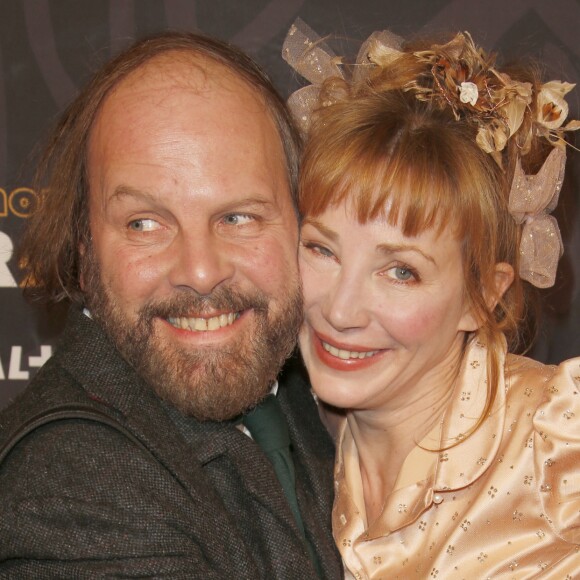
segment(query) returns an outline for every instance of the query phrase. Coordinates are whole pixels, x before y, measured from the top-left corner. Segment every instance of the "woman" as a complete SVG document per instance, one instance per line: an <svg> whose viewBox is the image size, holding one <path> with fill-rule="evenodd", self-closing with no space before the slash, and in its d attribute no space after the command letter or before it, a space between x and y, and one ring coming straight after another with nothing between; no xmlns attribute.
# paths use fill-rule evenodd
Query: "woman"
<svg viewBox="0 0 580 580"><path fill-rule="evenodd" d="M292 99L299 118L310 125L302 172L300 208L304 217L300 255L305 301L305 320L299 341L302 354L325 418L337 441L333 530L349 578L574 578L580 572L580 358L552 368L506 352L517 345L528 283L544 287L552 284L562 245L555 220L546 214L553 208L562 182L565 153L562 124L568 111L563 96L572 86L554 81L541 86L531 75L495 69L492 58L476 48L466 33L445 44L403 49L390 34L376 34L364 45L348 81L322 43L292 27L284 54L303 75L322 85L308 87Z"/></svg>

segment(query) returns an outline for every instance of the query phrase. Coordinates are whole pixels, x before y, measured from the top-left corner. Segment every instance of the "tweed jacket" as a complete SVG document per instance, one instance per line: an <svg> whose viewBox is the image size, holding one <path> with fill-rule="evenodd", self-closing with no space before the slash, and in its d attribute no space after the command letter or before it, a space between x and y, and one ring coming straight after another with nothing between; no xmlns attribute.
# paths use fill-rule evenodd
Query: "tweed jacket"
<svg viewBox="0 0 580 580"><path fill-rule="evenodd" d="M64 334L55 354L38 373L25 392L0 415L0 448L26 425L38 425L12 448L0 465L0 578L171 578L300 579L317 577L274 470L258 446L231 423L200 422L187 418L160 400L124 360L97 325L77 310L71 310ZM331 534L333 444L319 421L316 407L305 381L294 370L281 375L278 397L288 420L296 468L298 499L307 535L316 550L325 578L342 578L342 568ZM49 411L54 418L43 425L41 419Z"/></svg>

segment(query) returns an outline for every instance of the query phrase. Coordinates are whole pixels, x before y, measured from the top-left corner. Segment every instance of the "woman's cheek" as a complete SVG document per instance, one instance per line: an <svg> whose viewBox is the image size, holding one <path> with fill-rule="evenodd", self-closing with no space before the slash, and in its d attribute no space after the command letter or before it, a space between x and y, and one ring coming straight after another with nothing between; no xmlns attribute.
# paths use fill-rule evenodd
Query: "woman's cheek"
<svg viewBox="0 0 580 580"><path fill-rule="evenodd" d="M389 328L390 333L402 343L416 341L435 333L440 326L441 318L433 308L426 308L421 305L421 299L417 297L413 304L393 304L385 309L382 317L384 325Z"/></svg>
<svg viewBox="0 0 580 580"><path fill-rule="evenodd" d="M318 291L319 292L321 288L320 280L322 276L303 259L299 259L299 264L300 274L302 282L302 287L304 298L304 303L306 308L311 303L316 300Z"/></svg>

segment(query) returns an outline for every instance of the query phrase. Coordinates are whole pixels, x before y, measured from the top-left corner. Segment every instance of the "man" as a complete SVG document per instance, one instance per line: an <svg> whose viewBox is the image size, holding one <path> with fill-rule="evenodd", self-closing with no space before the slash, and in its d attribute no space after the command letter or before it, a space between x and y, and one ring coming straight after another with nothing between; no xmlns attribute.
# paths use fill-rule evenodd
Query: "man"
<svg viewBox="0 0 580 580"><path fill-rule="evenodd" d="M294 201L299 143L284 105L257 67L245 55L216 41L187 34L165 34L136 44L101 70L63 116L41 165L42 198L23 241L22 256L29 292L54 302L68 297L73 303L61 345L19 400L0 416L0 578L156 577L179 578L340 578L340 566L330 534L332 445L318 421L315 405L306 386L292 374L281 381L276 399L285 413L290 435L295 483L287 499L270 460L235 421L271 392L282 363L291 352L302 315L296 256L298 229Z"/></svg>

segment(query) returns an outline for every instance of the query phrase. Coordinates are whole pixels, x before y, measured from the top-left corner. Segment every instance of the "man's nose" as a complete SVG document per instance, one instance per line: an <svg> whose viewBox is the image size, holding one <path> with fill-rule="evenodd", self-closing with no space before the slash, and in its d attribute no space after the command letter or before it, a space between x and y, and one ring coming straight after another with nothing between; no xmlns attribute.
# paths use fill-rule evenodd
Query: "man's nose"
<svg viewBox="0 0 580 580"><path fill-rule="evenodd" d="M223 282L232 278L235 271L231 250L227 248L225 243L218 236L212 235L211 231L199 231L194 234L181 233L172 245L172 265L170 273L170 281L173 287L193 289L198 295L208 295Z"/></svg>

